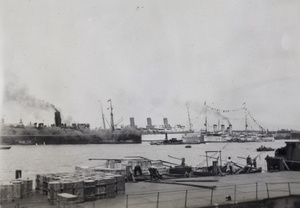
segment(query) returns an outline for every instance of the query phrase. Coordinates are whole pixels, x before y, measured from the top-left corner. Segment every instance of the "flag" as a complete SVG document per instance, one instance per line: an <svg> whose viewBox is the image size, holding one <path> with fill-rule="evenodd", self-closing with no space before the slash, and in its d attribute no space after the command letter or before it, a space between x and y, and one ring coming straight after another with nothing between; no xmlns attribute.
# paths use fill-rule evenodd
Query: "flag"
<svg viewBox="0 0 300 208"><path fill-rule="evenodd" d="M112 100L110 99L106 102L110 102Z"/></svg>

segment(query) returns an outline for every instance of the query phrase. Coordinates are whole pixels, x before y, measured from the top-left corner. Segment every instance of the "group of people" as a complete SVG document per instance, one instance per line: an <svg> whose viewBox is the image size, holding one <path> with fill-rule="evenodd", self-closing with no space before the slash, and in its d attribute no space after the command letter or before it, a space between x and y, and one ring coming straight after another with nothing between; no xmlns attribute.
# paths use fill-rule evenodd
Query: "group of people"
<svg viewBox="0 0 300 208"><path fill-rule="evenodd" d="M135 177L143 175L142 169L140 165L141 164L137 164L134 168L133 172L131 168L129 169L130 175L130 176L134 182L135 180L136 182ZM148 170L150 174L150 179L152 182L153 178L155 180L157 180L161 178L161 174L160 176L158 169L153 166L150 166L148 169Z"/></svg>
<svg viewBox="0 0 300 208"><path fill-rule="evenodd" d="M249 154L248 157L246 159L246 165L245 169L246 167L249 171L252 167L256 168L257 166L256 159L255 157L252 161L252 159ZM233 165L235 164L231 159L231 157L228 157L227 164L226 163L227 167L227 172L228 170L230 174L233 174Z"/></svg>
<svg viewBox="0 0 300 208"><path fill-rule="evenodd" d="M253 167L252 166L255 168L257 167L256 160L256 158L255 158L252 160L250 156L249 154L248 157L246 159L247 166Z"/></svg>

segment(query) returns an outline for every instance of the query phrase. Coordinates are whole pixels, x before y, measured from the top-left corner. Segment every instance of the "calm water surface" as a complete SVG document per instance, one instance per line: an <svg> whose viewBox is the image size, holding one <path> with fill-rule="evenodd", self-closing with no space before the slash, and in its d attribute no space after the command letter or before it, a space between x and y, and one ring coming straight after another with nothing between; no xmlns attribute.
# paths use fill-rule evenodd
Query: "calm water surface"
<svg viewBox="0 0 300 208"><path fill-rule="evenodd" d="M66 172L73 172L76 166L96 166L102 163L99 161L90 161L89 158L122 158L126 156L141 156L153 159L158 159L165 160L176 163L180 163L180 161L169 157L168 155L180 158L185 156L187 164L195 166L200 165L206 165L205 155L205 151L221 151L222 162L226 162L227 157L231 156L233 161L243 165L245 164L245 160L237 157L247 157L249 154L252 158L260 154L257 160L258 166L266 170L266 163L264 158L268 155L273 156L275 152L257 152L256 149L262 145L269 147L277 148L285 146L285 141L281 140L273 142L229 143L215 143L192 145L192 148L185 148L185 145L151 145L146 140L150 140L151 136L147 135L143 140L145 140L142 144L118 144L110 145L106 144L100 145L30 145L26 146L22 145L13 145L10 150L0 150L0 180L2 181L15 179L15 170L22 170L22 178L35 179L36 174ZM160 135L159 139L163 139L164 135ZM156 134L152 139L158 138Z"/></svg>

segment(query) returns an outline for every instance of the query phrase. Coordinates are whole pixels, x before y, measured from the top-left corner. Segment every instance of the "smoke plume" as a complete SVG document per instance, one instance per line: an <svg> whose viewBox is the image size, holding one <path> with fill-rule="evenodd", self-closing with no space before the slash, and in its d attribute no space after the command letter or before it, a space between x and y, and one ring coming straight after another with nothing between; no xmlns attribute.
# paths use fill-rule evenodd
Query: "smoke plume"
<svg viewBox="0 0 300 208"><path fill-rule="evenodd" d="M228 125L231 125L230 121L228 117L226 117L219 112L217 112L213 111L214 114L225 121L227 121Z"/></svg>
<svg viewBox="0 0 300 208"><path fill-rule="evenodd" d="M4 97L3 101L5 105L5 103L14 102L19 104L23 106L23 107L36 109L45 110L54 109L52 110L58 111L56 107L52 104L43 100L37 99L33 96L30 95L25 87L21 88L16 88L12 85L10 86L5 86Z"/></svg>

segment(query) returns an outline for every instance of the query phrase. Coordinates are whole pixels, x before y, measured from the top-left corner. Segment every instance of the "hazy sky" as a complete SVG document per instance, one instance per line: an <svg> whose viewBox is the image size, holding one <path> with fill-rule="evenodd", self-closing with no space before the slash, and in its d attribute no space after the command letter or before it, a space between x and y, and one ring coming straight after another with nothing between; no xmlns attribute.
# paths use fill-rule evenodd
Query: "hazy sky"
<svg viewBox="0 0 300 208"><path fill-rule="evenodd" d="M94 127L102 126L100 99L105 115L109 121L108 99L112 100L115 121L123 120L120 124L129 125L129 117L134 117L137 126L146 126L146 117L151 117L153 124L162 124L165 116L171 125L179 124L188 125L187 103L189 107L191 120L195 129L203 128L205 114L203 108L204 102L214 108L227 110L242 108L245 101L247 108L257 123L266 129L275 130L283 128L300 130L299 90L300 86L300 11L300 1L267 1L213 0L201 1L153 0L149 1L137 0L120 1L78 0L3 0L0 1L1 29L0 56L2 100L1 117L8 123L18 123L21 118L24 123L37 122L54 123L54 112L51 103L62 113L63 122L89 123ZM233 127L243 129L245 112L240 111L232 115L224 113L223 117L232 118ZM209 125L217 122L216 116L209 114ZM251 127L258 129L253 121Z"/></svg>

